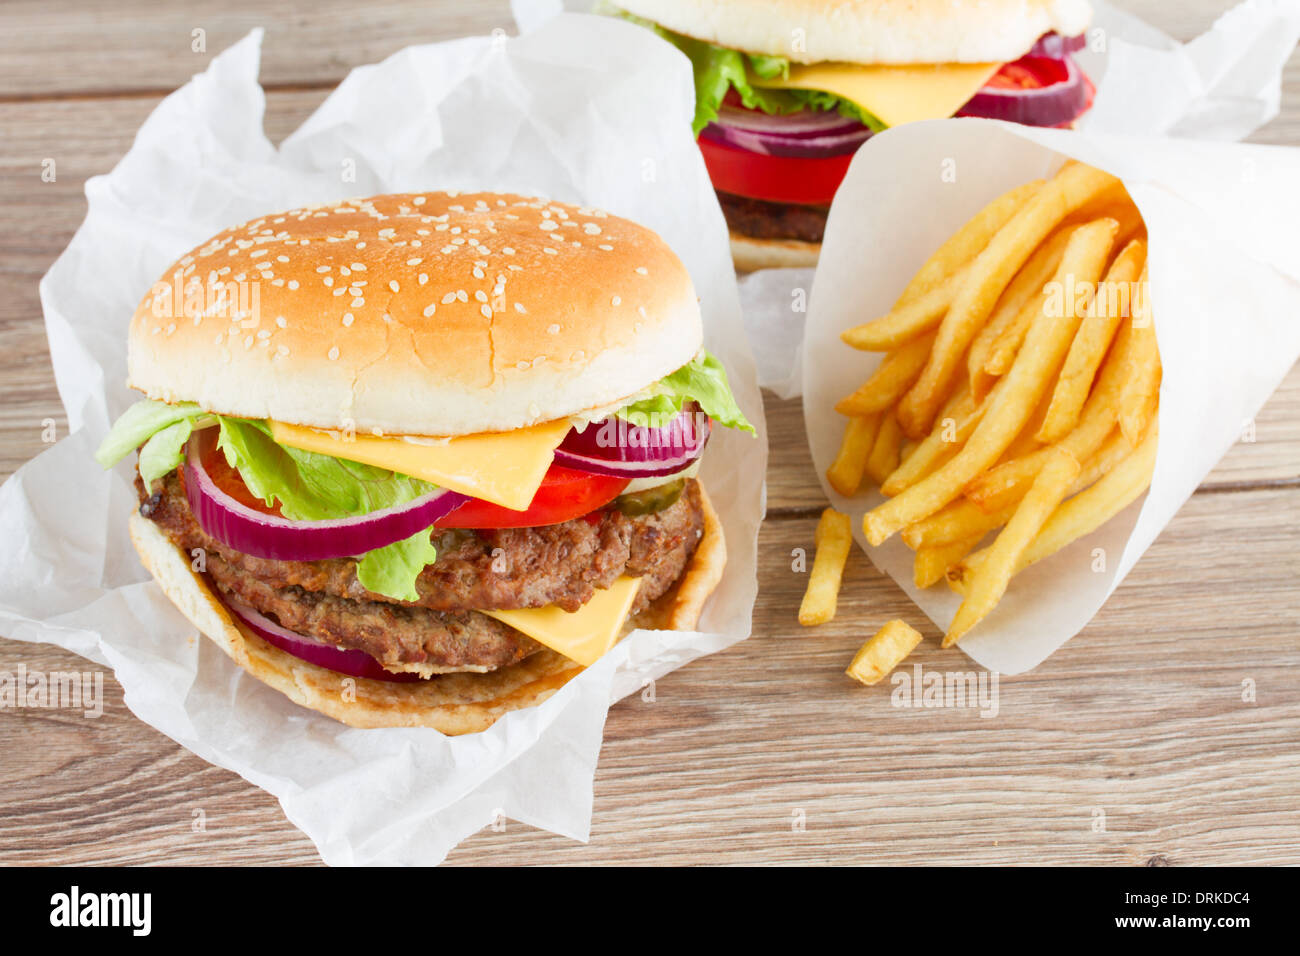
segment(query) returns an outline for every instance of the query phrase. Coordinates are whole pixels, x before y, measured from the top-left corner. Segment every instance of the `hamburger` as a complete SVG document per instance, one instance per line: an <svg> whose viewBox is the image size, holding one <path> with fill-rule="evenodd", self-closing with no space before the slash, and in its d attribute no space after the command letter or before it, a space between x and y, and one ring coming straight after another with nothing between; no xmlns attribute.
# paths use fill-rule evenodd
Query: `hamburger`
<svg viewBox="0 0 1300 956"><path fill-rule="evenodd" d="M429 726L450 734L482 730L504 713L543 701L635 626L692 629L726 562L722 530L696 472L713 427L752 430L731 394L723 366L703 348L699 305L686 267L652 230L598 210L509 194L429 192L357 199L265 216L223 232L181 257L145 296L129 323L127 384L145 395L116 421L96 457L107 468L137 449L137 506L129 533L145 567L189 620L247 672L301 704L356 727Z"/></svg>
<svg viewBox="0 0 1300 956"><path fill-rule="evenodd" d="M1084 0L654 0L620 0L600 3L603 12L628 18L654 30L691 59L697 96L693 128L729 228L737 270L816 264L831 201L857 148L877 131L907 122L956 116L987 117L1038 126L1069 126L1091 105L1094 89L1070 55L1082 47L1092 11Z"/></svg>

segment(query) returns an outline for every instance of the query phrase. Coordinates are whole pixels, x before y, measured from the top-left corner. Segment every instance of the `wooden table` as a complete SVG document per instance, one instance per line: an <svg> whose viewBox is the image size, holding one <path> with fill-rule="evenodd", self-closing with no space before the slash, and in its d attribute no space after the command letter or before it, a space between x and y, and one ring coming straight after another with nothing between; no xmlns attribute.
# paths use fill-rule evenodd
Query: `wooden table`
<svg viewBox="0 0 1300 956"><path fill-rule="evenodd" d="M634 696L611 710L596 782L592 841L585 846L517 823L467 839L448 859L456 863L718 863L751 862L1244 864L1300 861L1300 373L1296 369L1256 419L1256 441L1234 446L1087 629L1029 675L1001 680L999 716L986 721L973 709L906 710L890 706L890 687L860 688L841 673L860 642L884 620L898 615L920 625L922 616L859 552L851 557L836 621L804 631L793 620L805 576L791 571L791 549L808 547L823 498L806 448L799 402L767 401L772 444L768 520L760 539L760 590L752 639L661 679L652 704ZM277 142L301 122L349 70L413 42L514 28L506 3L388 0L359 6L352 0L169 3L123 0L109 9L86 0L7 0L0 13L0 470L4 477L42 449L42 421L53 417L66 432L49 362L36 284L85 215L85 178L110 170L156 103L254 25L267 26L263 65L269 135ZM273 798L224 770L206 764L132 716L109 673L106 714L94 722L57 710L0 710L0 863L318 863L312 844L285 820ZM1225 0L1125 4L1181 40L1197 35L1229 4ZM83 669L87 663L57 648L0 640L0 669ZM1300 58L1291 57L1281 117L1253 138L1260 142L1300 144ZM928 668L971 670L970 661L927 640L913 658ZM57 182L41 182L44 158L57 161ZM191 830L196 808L206 813L206 832ZM1256 699L1243 702L1243 682L1253 683ZM207 52L191 51L200 28Z"/></svg>

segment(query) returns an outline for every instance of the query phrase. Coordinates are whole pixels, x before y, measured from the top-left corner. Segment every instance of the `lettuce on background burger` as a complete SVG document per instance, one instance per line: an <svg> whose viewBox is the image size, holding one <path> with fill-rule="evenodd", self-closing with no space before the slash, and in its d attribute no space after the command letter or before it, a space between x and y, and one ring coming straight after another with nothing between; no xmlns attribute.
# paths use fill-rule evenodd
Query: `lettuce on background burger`
<svg viewBox="0 0 1300 956"><path fill-rule="evenodd" d="M601 1L599 10L644 24L681 49L693 64L696 90L695 133L731 232L733 254L738 270L815 264L830 203L857 148L874 133L905 122L959 116L982 116L1040 126L1069 126L1091 105L1094 88L1069 55L1082 47L1092 12L1086 0L631 0Z"/></svg>
<svg viewBox="0 0 1300 956"><path fill-rule="evenodd" d="M721 365L702 348L702 322L689 274L670 249L648 229L596 210L505 194L426 193L374 197L271 215L224 232L181 258L141 302L129 331L129 384L147 395L118 418L96 457L107 468L138 448L139 511L131 519L132 542L171 600L242 667L294 700L355 726L431 726L453 734L483 729L503 713L542 701L634 626L693 627L726 562L721 529L695 473L713 426L753 430L735 403Z"/></svg>

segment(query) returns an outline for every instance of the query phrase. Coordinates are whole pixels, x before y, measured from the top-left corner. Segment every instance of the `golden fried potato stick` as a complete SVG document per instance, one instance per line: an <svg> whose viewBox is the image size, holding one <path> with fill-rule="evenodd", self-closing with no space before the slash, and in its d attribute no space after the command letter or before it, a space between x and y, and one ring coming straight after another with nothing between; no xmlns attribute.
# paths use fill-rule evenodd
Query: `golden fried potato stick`
<svg viewBox="0 0 1300 956"><path fill-rule="evenodd" d="M805 627L828 622L835 615L842 574L851 544L851 528L849 516L828 507L823 511L815 532L816 553L805 593L798 614L799 623Z"/></svg>
<svg viewBox="0 0 1300 956"><path fill-rule="evenodd" d="M975 257L1026 201L1044 185L1044 180L1039 179L1014 188L990 202L939 247L915 274L895 305L895 309L926 294Z"/></svg>
<svg viewBox="0 0 1300 956"><path fill-rule="evenodd" d="M871 415L851 418L847 423L841 445L833 462L827 471L827 480L834 490L847 498L856 494L866 468L866 463L874 444L876 434L883 416L880 412Z"/></svg>
<svg viewBox="0 0 1300 956"><path fill-rule="evenodd" d="M1037 433L1038 440L1046 444L1054 443L1064 437L1077 423L1097 372L1121 321L1130 316L1132 283L1142 274L1146 253L1145 242L1135 239L1128 243L1111 265L1075 338L1057 383L1044 423Z"/></svg>
<svg viewBox="0 0 1300 956"><path fill-rule="evenodd" d="M965 557L978 545L986 532L980 532L969 537L936 545L926 545L917 549L914 556L914 584L920 588L927 588L944 579L948 569Z"/></svg>
<svg viewBox="0 0 1300 956"><path fill-rule="evenodd" d="M1089 487L1063 502L1055 511L1020 557L1016 565L1016 573L1053 554L1102 526L1138 498L1149 486L1154 467L1158 442L1158 426L1153 423L1138 446L1121 462ZM952 567L948 574L949 584L960 593L966 593L973 575L987 559L987 548L970 555Z"/></svg>
<svg viewBox="0 0 1300 956"><path fill-rule="evenodd" d="M939 325L966 276L967 268L962 268L925 294L896 307L886 315L841 332L841 340L856 349L867 351L885 351L894 349L934 329Z"/></svg>
<svg viewBox="0 0 1300 956"><path fill-rule="evenodd" d="M1017 490L1013 498L997 510L987 513L968 498L959 498L931 516L904 529L900 535L906 544L914 549L951 543L976 533L982 534L1004 525L1014 513L1016 507L1033 478ZM1083 464L1080 473L1067 494L1074 495L1089 487L1131 454L1133 448L1118 429L1114 429L1098 451ZM1039 463L1047 458L1045 453L1038 457Z"/></svg>
<svg viewBox="0 0 1300 956"><path fill-rule="evenodd" d="M934 350L918 381L899 403L898 413L905 435L916 438L927 433L950 387L960 361L1008 283L1042 241L1054 230L1064 217L1119 181L1112 175L1083 164L1069 164L1036 192L991 239L972 263L940 327Z"/></svg>
<svg viewBox="0 0 1300 956"><path fill-rule="evenodd" d="M1131 322L1122 322L1104 362L1096 383L1085 404L1077 426L1058 443L1078 460L1085 461L1092 456L1107 438L1118 419L1120 396L1134 365L1129 358L1134 338ZM1000 464L969 482L963 492L984 511L996 511L1019 498L1041 466L1047 449L1041 449L1019 459Z"/></svg>
<svg viewBox="0 0 1300 956"><path fill-rule="evenodd" d="M866 467L866 475L879 487L899 466L902 437L901 429L892 410L884 413Z"/></svg>
<svg viewBox="0 0 1300 956"><path fill-rule="evenodd" d="M954 456L961 448L993 401L992 394L977 404L971 399L968 384L962 383L938 417L931 433L918 443L913 451L904 460L900 454L900 465L881 485L881 492L888 496L896 495L925 477Z"/></svg>
<svg viewBox="0 0 1300 956"><path fill-rule="evenodd" d="M1055 273L1072 229L1061 228L1038 248L1015 276L1000 298L989 320L972 341L967 357L967 369L970 387L977 399L986 395L994 381L1010 367L1010 363L1037 311L1044 286ZM995 344L1003 333L1020 323L1023 317L1024 326L997 375L988 372L985 367Z"/></svg>
<svg viewBox="0 0 1300 956"><path fill-rule="evenodd" d="M1011 445L1037 407L1062 364L1081 319L1070 313L1060 316L1051 315L1045 299L1044 308L1034 324L1010 371L991 393L992 404L962 448L952 459L923 479L864 515L864 530L869 541L877 546L906 526L927 517L954 499ZM1096 281L1104 267L1117 226L1113 220L1099 220L1073 231L1055 281Z"/></svg>
<svg viewBox="0 0 1300 956"><path fill-rule="evenodd" d="M1002 598L1024 552L1059 505L1081 470L1078 461L1058 447L1051 450L1047 460L1009 522L987 550L987 554L967 580L965 596L943 640L944 648L953 645L990 612Z"/></svg>
<svg viewBox="0 0 1300 956"><path fill-rule="evenodd" d="M1127 357L1129 370L1120 396L1118 421L1121 429L1131 442L1136 444L1146 427L1146 413L1151 405L1151 399L1158 394L1161 377L1161 366L1154 325L1151 319L1146 293L1148 286L1145 268L1139 284L1141 303L1130 324L1133 330L1133 346Z"/></svg>
<svg viewBox="0 0 1300 956"><path fill-rule="evenodd" d="M845 673L850 677L868 686L878 683L911 653L922 639L921 634L901 620L896 619L890 621L865 643L855 656Z"/></svg>
<svg viewBox="0 0 1300 956"><path fill-rule="evenodd" d="M875 371L862 386L836 404L835 411L850 416L861 416L884 410L891 407L914 383L927 359L934 340L934 334L927 334L904 344L889 352Z"/></svg>

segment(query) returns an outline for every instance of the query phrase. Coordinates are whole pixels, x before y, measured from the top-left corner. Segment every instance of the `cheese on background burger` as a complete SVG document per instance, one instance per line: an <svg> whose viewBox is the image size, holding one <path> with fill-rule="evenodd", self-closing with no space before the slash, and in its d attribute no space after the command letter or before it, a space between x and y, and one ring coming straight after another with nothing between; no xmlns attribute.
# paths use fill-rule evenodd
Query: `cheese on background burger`
<svg viewBox="0 0 1300 956"><path fill-rule="evenodd" d="M901 123L958 116L982 116L1041 126L1068 126L1091 105L1093 87L1069 55L1080 47L1092 14L1087 0L620 0L599 5L600 10L642 23L682 50L692 62L696 87L695 133L731 231L733 257L738 269L815 265L830 202L857 148L874 133Z"/></svg>
<svg viewBox="0 0 1300 956"><path fill-rule="evenodd" d="M372 197L267 216L219 234L181 258L143 300L129 326L129 384L147 396L120 416L96 457L106 468L139 447L138 507L130 534L146 567L190 620L248 672L298 702L355 726L431 726L452 734L483 729L505 712L542 701L636 626L693 628L726 560L721 528L695 473L713 426L753 430L736 405L720 364L704 350L698 303L686 268L654 232L601 211L512 195L427 193Z"/></svg>

